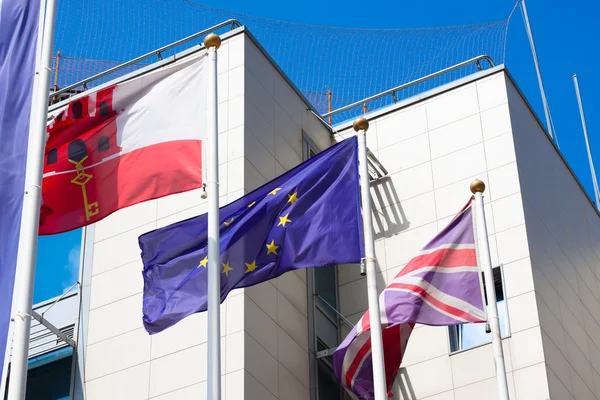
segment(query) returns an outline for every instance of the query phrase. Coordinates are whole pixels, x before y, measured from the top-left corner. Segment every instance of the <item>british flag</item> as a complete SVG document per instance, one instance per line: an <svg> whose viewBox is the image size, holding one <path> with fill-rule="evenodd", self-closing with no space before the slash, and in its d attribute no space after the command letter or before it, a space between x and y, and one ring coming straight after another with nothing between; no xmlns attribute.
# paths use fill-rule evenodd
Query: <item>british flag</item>
<svg viewBox="0 0 600 400"><path fill-rule="evenodd" d="M472 200L459 213L459 214L410 261L384 290L379 297L388 397L392 397L391 388L401 363L405 348L415 323L438 326L445 326L466 323L486 322L480 279L480 270L478 266L473 225ZM333 355L335 374L354 399L374 399L369 316L368 310Z"/></svg>

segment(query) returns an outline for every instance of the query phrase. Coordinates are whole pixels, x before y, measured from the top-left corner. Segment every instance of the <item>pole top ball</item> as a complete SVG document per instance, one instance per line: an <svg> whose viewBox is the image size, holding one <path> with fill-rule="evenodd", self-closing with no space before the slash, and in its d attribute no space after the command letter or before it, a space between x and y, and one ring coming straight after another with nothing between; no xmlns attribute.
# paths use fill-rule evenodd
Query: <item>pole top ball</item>
<svg viewBox="0 0 600 400"><path fill-rule="evenodd" d="M369 127L369 123L367 119L363 117L358 117L360 118L355 119L353 123L353 129L356 131L362 130L367 131Z"/></svg>
<svg viewBox="0 0 600 400"><path fill-rule="evenodd" d="M483 193L485 190L485 183L482 181L478 179L475 179L470 185L470 189L473 194L478 193Z"/></svg>
<svg viewBox="0 0 600 400"><path fill-rule="evenodd" d="M219 48L221 44L221 40L219 36L214 33L211 33L206 36L204 40L204 44L207 49L213 47L217 49Z"/></svg>

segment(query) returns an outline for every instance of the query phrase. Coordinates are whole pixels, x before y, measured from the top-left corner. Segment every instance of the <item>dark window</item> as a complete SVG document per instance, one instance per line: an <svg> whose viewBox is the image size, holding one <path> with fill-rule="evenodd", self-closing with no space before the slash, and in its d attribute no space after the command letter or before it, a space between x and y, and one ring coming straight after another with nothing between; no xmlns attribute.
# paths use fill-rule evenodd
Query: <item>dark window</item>
<svg viewBox="0 0 600 400"><path fill-rule="evenodd" d="M52 149L48 151L47 158L47 165L53 164L57 162L57 149Z"/></svg>
<svg viewBox="0 0 600 400"><path fill-rule="evenodd" d="M80 102L82 101L75 101L72 105L72 115L73 119L81 119L83 116L83 104Z"/></svg>
<svg viewBox="0 0 600 400"><path fill-rule="evenodd" d="M103 152L107 151L110 149L110 145L109 138L106 136L101 136L98 140L98 152L102 153Z"/></svg>
<svg viewBox="0 0 600 400"><path fill-rule="evenodd" d="M70 398L72 364L73 360L72 355L65 356L65 353L69 353L69 349L63 348L63 349L29 360L29 366L26 389L26 400L66 400ZM8 388L6 388L4 396L6 400ZM10 374L10 365L8 373Z"/></svg>
<svg viewBox="0 0 600 400"><path fill-rule="evenodd" d="M109 114L109 106L107 102L105 101L100 103L100 115L103 116L108 116Z"/></svg>
<svg viewBox="0 0 600 400"><path fill-rule="evenodd" d="M335 376L334 372L329 363L321 359L318 362L318 400L331 400L340 399L341 395L341 387L339 382Z"/></svg>
<svg viewBox="0 0 600 400"><path fill-rule="evenodd" d="M72 358L68 357L40 367L34 368L28 371L26 400L57 400L68 399L70 395L71 373Z"/></svg>
<svg viewBox="0 0 600 400"><path fill-rule="evenodd" d="M337 292L336 267L329 267L325 268L314 268L314 282L315 286L316 302L320 309L334 321L337 321L337 315L335 311L338 307L337 300Z"/></svg>
<svg viewBox="0 0 600 400"><path fill-rule="evenodd" d="M77 139L68 144L68 158L74 162L78 162L82 160L86 157L87 153L86 145L84 140L80 139Z"/></svg>
<svg viewBox="0 0 600 400"><path fill-rule="evenodd" d="M479 323L477 324L464 324L449 327L450 342L451 352L469 349L477 346L491 342L491 333L486 333L486 323ZM507 307L504 294L502 278L501 267L494 267L493 272L494 280L501 334L503 338L509 336L507 321ZM484 295L487 303L487 297L484 289Z"/></svg>

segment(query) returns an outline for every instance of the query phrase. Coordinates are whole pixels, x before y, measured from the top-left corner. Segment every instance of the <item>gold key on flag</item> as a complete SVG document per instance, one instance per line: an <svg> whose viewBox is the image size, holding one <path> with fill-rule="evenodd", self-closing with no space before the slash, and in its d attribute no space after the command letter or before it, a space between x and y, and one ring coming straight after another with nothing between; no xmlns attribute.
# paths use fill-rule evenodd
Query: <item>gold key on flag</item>
<svg viewBox="0 0 600 400"><path fill-rule="evenodd" d="M199 110L205 110L205 56L198 54L183 61L104 88L90 90L73 100L56 114L47 127L48 135L45 150L42 191L43 207L41 211L39 231L41 236L65 232L97 222L119 209L153 199L202 187L202 141L205 137L204 122L197 117Z"/></svg>
<svg viewBox="0 0 600 400"><path fill-rule="evenodd" d="M68 160L75 164L76 169L77 173L76 177L71 180L71 183L81 186L85 210L86 220L89 221L91 217L99 213L98 201L90 203L89 204L86 189L86 185L93 176L86 173L82 164L88 158L87 154L84 158L77 162L70 159Z"/></svg>

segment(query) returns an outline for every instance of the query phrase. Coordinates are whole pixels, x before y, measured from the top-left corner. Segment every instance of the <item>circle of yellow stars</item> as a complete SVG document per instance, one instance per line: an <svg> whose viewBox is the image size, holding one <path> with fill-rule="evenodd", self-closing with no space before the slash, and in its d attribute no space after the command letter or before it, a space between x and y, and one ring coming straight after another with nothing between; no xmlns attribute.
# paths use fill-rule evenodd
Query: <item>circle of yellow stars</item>
<svg viewBox="0 0 600 400"><path fill-rule="evenodd" d="M266 244L267 250L267 255L273 254L278 255L277 251L280 246L276 245L274 239L271 242ZM279 222L277 226L281 226L285 228L287 225L293 222L289 217L289 212L287 214L279 218ZM251 273L259 267L254 259L251 263L245 263L246 267L245 273ZM229 259L226 263L222 263L223 269L222 271L228 278L229 272L234 269L230 265ZM288 195L288 203L293 204L298 200L298 191ZM199 263L198 268L202 267L207 268L208 258L206 255ZM275 188L266 195L276 195L283 188ZM223 222L226 227L230 226L234 222L235 218L233 217L230 219ZM255 200L246 207L250 208L256 204Z"/></svg>

